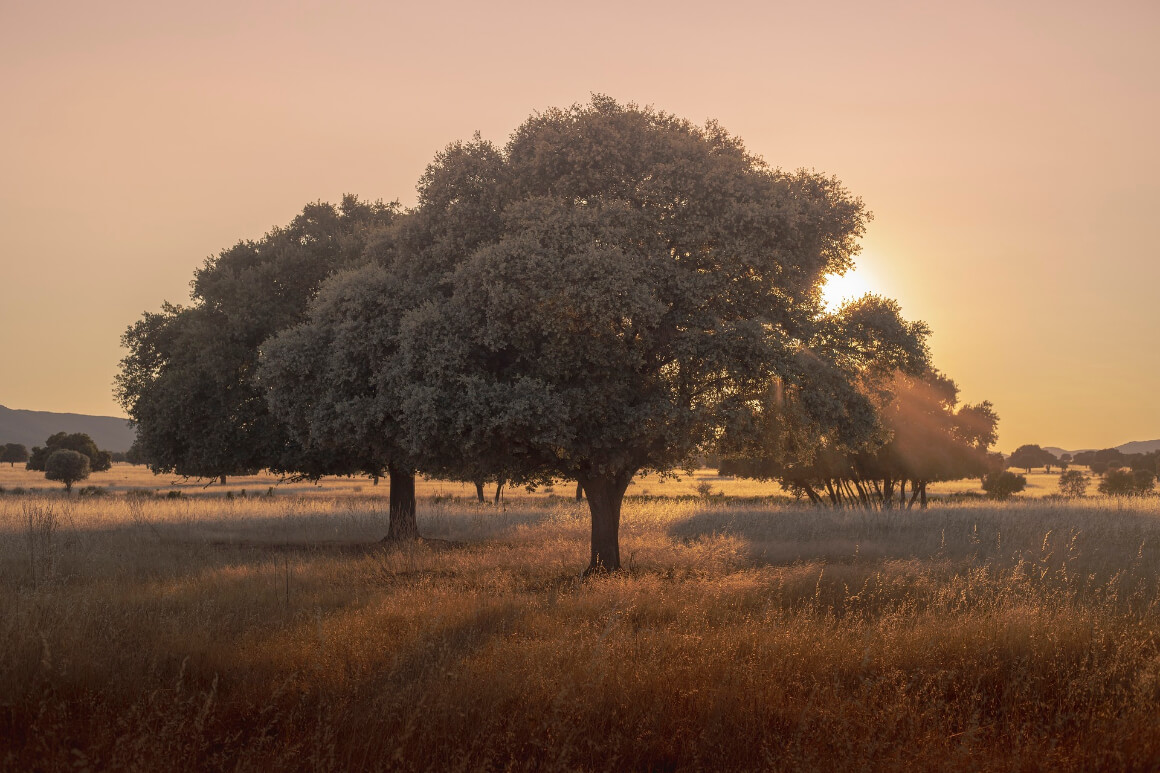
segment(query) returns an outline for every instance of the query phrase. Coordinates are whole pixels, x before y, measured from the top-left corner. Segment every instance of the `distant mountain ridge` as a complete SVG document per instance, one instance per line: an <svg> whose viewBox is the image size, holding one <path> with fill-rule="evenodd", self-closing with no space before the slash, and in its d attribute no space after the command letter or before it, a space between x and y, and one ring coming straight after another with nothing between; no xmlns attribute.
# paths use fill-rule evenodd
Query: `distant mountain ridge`
<svg viewBox="0 0 1160 773"><path fill-rule="evenodd" d="M1150 453L1154 451L1160 450L1160 439L1155 440L1141 441L1132 441L1114 447L1118 450L1125 454L1144 453ZM1082 449L1071 451L1057 447L1048 447L1043 448L1058 457L1065 453L1073 455L1084 451L1101 450L1103 449Z"/></svg>
<svg viewBox="0 0 1160 773"><path fill-rule="evenodd" d="M135 440L135 432L126 419L113 417L12 409L0 405L0 443L20 443L31 449L35 446L43 446L50 435L59 432L88 434L100 449L115 452L126 452Z"/></svg>

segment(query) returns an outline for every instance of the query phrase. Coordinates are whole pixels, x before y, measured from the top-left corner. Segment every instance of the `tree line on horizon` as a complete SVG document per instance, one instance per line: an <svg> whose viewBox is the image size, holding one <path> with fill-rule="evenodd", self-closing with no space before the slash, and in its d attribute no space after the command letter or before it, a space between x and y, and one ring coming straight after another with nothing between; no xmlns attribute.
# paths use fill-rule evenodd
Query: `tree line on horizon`
<svg viewBox="0 0 1160 773"><path fill-rule="evenodd" d="M958 405L956 386L930 363L927 325L903 319L897 303L871 294L828 311L819 294L825 276L849 270L870 214L836 179L811 172L774 170L716 123L697 126L675 116L596 95L590 103L533 114L501 148L476 136L440 151L420 179L418 204L410 209L345 195L339 206L311 203L290 223L208 258L194 274L190 303L146 313L126 331L115 394L136 427L141 451L154 471L210 478L267 470L301 478L359 474L390 478L389 540L416 537L415 474L533 486L561 479L577 480L587 497L592 526L590 571L619 568L619 513L628 484L638 472L683 469L700 453L719 454L740 473L777 478L812 501L891 507L895 497L924 500L927 482L986 473L998 419L989 403Z"/></svg>
<svg viewBox="0 0 1160 773"><path fill-rule="evenodd" d="M1086 466L1092 474L1100 477L1098 492L1113 496L1143 496L1152 492L1160 469L1160 450L1143 453L1125 453L1116 448L1078 452L1074 454L1064 453L1058 456L1036 444L1026 444L1018 448L1003 460L1005 467L1025 469L1029 474L1032 468L1044 468L1049 474L1053 466L1061 470L1059 485L1064 496L1077 497L1085 494L1090 481L1080 470L1070 469L1073 465Z"/></svg>

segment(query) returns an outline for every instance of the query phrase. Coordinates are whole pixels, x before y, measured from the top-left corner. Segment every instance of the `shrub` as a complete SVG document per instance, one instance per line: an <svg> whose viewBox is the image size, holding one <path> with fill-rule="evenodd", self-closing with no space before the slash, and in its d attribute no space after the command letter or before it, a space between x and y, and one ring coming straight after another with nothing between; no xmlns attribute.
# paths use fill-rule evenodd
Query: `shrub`
<svg viewBox="0 0 1160 773"><path fill-rule="evenodd" d="M1152 491L1155 483L1154 475L1145 469L1134 472L1124 468L1114 469L1109 468L1100 483L1098 489L1100 493L1112 496L1144 496Z"/></svg>
<svg viewBox="0 0 1160 773"><path fill-rule="evenodd" d="M1090 482L1087 476L1081 470L1066 470L1059 476L1059 486L1060 492L1064 497L1073 498L1083 497L1085 495Z"/></svg>
<svg viewBox="0 0 1160 773"><path fill-rule="evenodd" d="M1025 476L1006 471L991 473L984 477L982 487L992 498L999 500L1005 500L1025 489L1027 482Z"/></svg>

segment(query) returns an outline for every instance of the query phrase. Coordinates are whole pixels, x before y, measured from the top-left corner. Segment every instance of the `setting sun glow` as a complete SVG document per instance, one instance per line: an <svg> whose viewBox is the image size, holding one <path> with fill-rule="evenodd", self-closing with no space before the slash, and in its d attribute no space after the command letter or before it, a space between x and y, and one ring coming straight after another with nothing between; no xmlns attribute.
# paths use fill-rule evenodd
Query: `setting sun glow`
<svg viewBox="0 0 1160 773"><path fill-rule="evenodd" d="M840 275L828 275L822 287L822 298L827 310L833 311L839 308L844 302L858 298L869 293L881 293L867 270L861 267L856 267Z"/></svg>

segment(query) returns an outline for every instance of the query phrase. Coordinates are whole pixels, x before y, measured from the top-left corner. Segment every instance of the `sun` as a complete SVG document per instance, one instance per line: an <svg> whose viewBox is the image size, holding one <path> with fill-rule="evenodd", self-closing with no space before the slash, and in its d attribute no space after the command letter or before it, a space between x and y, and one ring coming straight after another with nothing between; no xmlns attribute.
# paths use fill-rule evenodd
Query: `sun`
<svg viewBox="0 0 1160 773"><path fill-rule="evenodd" d="M831 274L826 277L821 289L822 300L828 310L833 311L840 307L844 302L860 297L868 293L878 292L875 288L875 282L864 267L856 267L839 276Z"/></svg>

